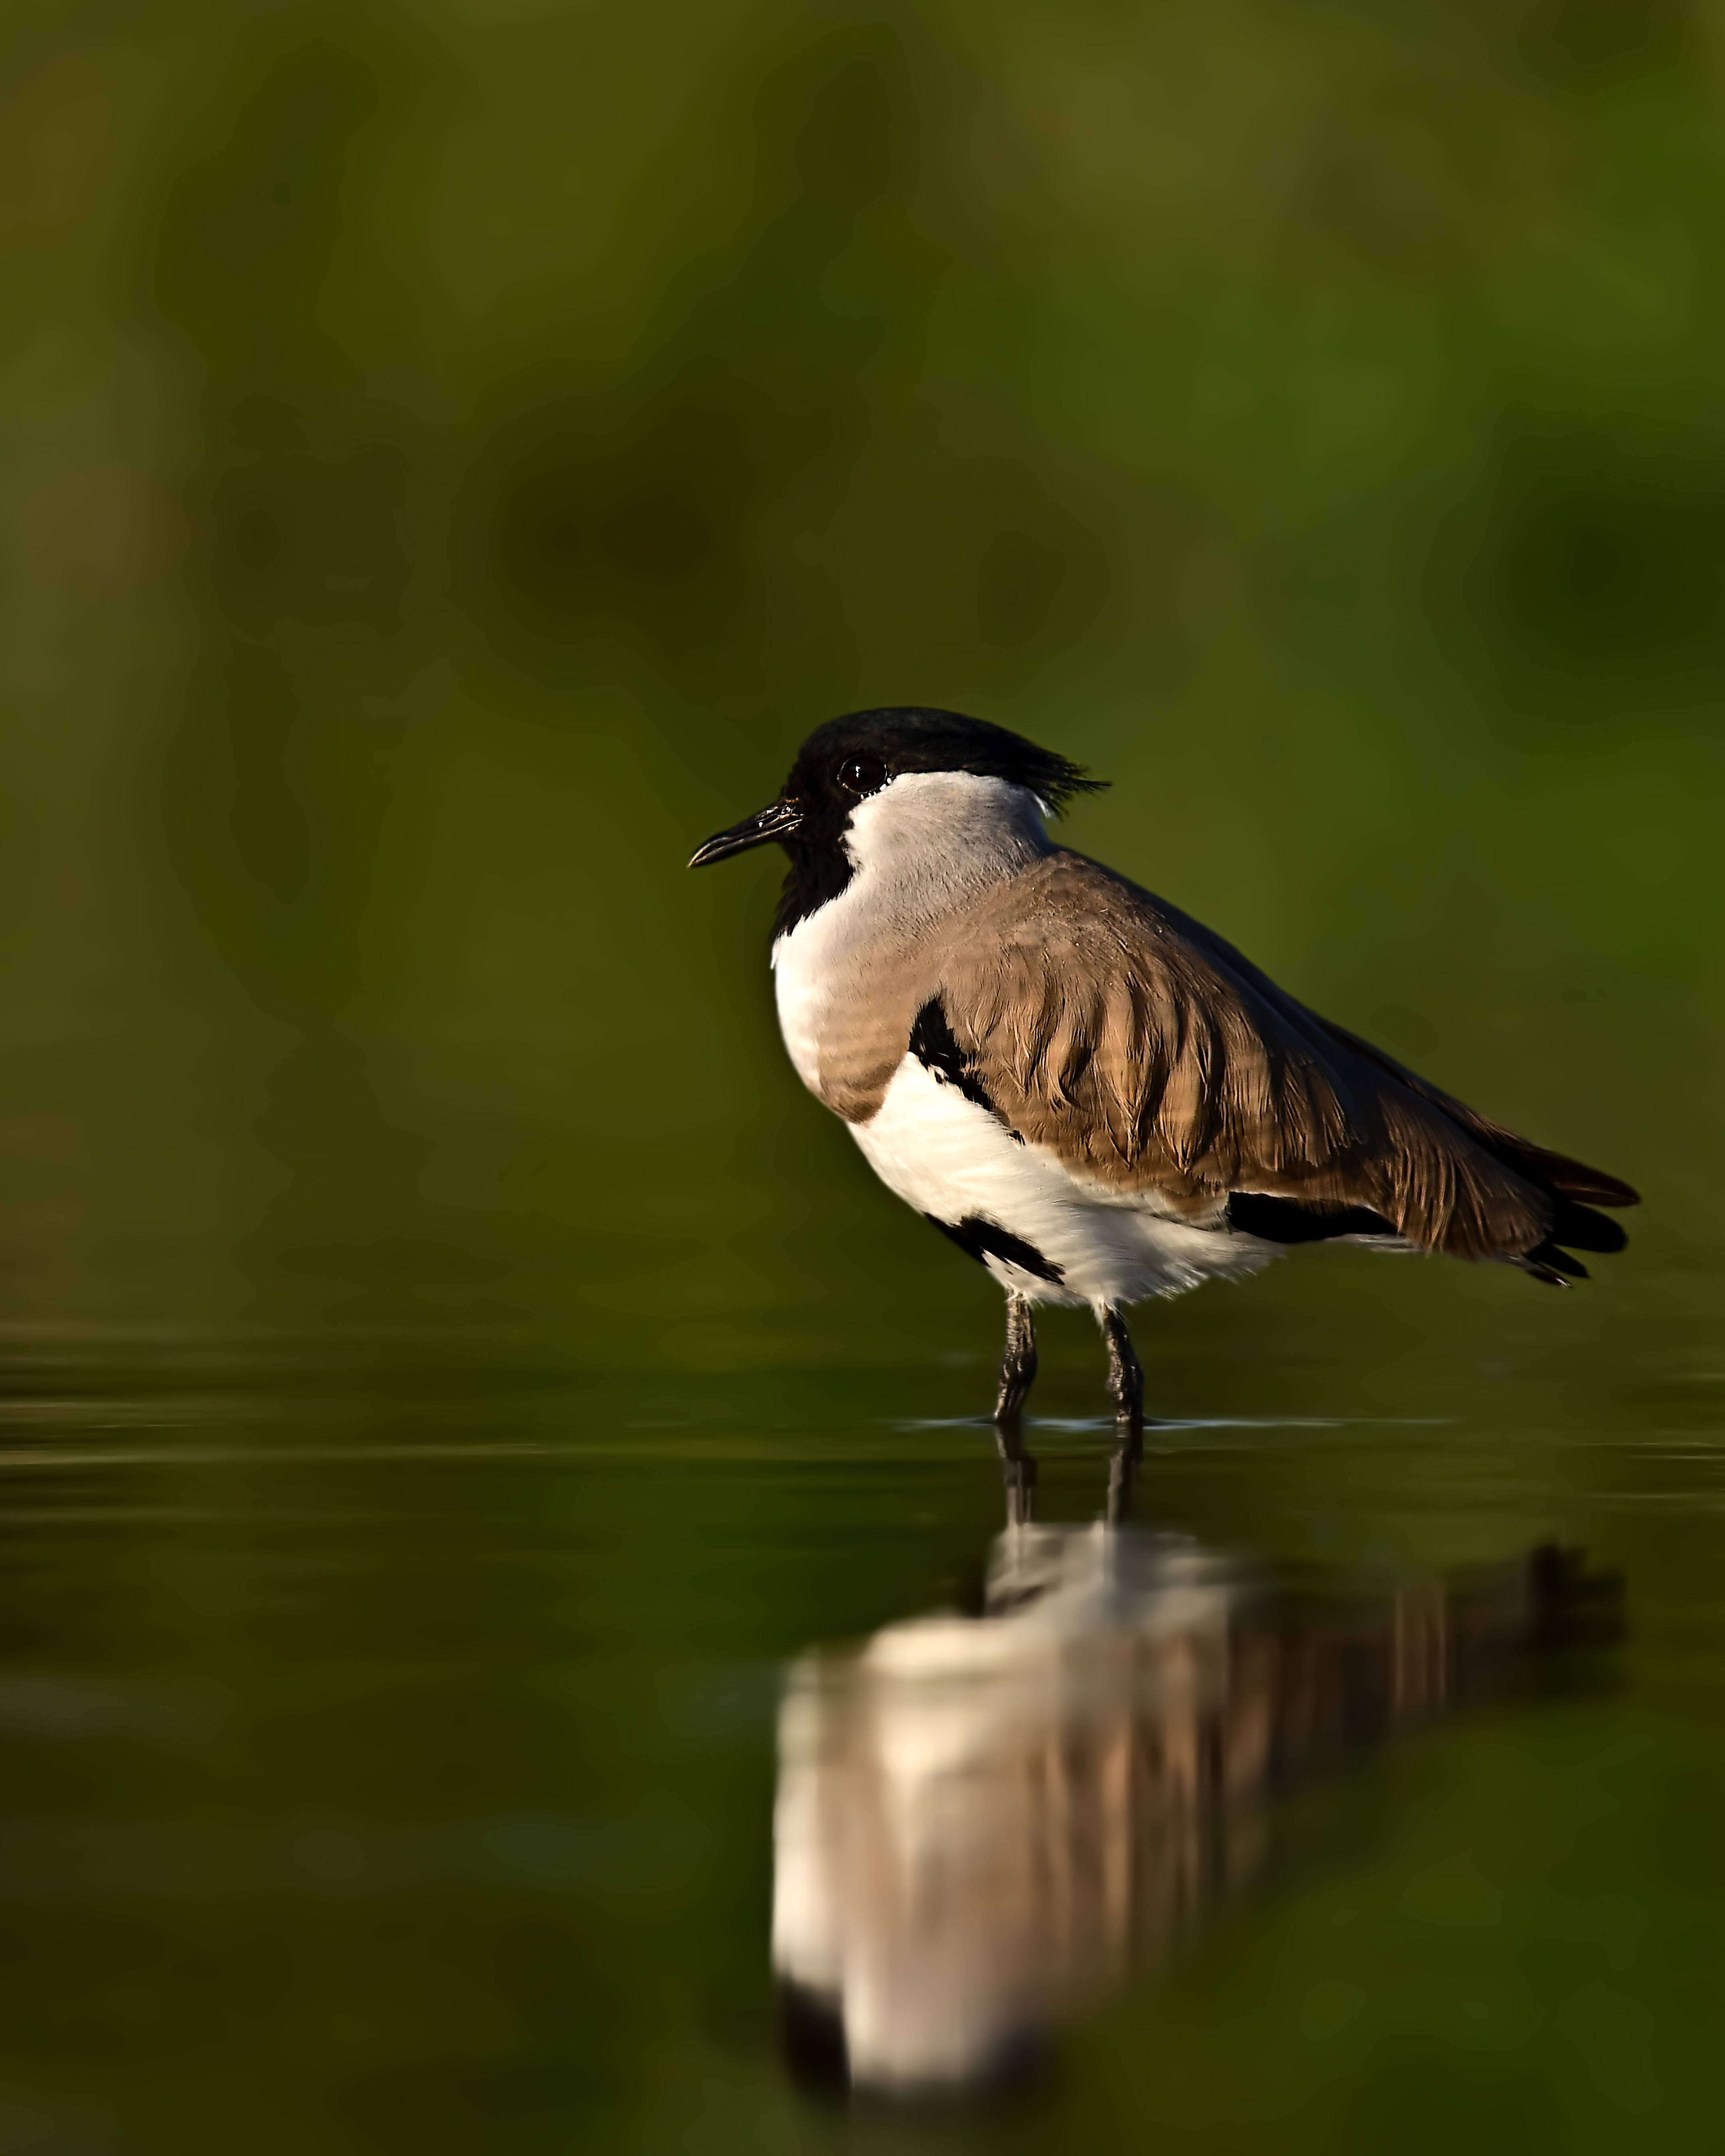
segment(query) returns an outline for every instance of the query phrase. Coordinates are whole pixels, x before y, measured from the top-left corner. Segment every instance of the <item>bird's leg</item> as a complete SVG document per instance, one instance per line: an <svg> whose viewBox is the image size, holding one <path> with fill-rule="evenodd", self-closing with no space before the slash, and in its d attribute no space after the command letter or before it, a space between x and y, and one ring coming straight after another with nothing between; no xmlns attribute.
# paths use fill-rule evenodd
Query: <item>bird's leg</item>
<svg viewBox="0 0 1725 2156"><path fill-rule="evenodd" d="M997 1425L1016 1425L1039 1368L1031 1302L1026 1297L1009 1291L1006 1305L1006 1337L994 1415Z"/></svg>
<svg viewBox="0 0 1725 2156"><path fill-rule="evenodd" d="M1117 1440L1111 1461L1106 1518L1110 1525L1119 1525L1129 1517L1142 1453L1143 1373L1122 1315L1111 1305L1103 1311L1100 1322L1109 1358L1108 1391L1115 1404Z"/></svg>
<svg viewBox="0 0 1725 2156"><path fill-rule="evenodd" d="M1032 1516L1037 1464L1022 1442L1022 1409L1039 1368L1031 1303L1026 1298L1009 1291L1007 1300L1007 1331L994 1417L1006 1492L1008 1526L1027 1525Z"/></svg>
<svg viewBox="0 0 1725 2156"><path fill-rule="evenodd" d="M1031 1305L1027 1298L1009 1291L1006 1305L1006 1337L994 1415L997 1424L1016 1424L1037 1373L1038 1359Z"/></svg>
<svg viewBox="0 0 1725 2156"><path fill-rule="evenodd" d="M1109 1305L1101 1312L1100 1322L1109 1358L1108 1391L1115 1406L1117 1422L1123 1435L1138 1436L1143 1427L1143 1372L1135 1352L1125 1320L1117 1307Z"/></svg>

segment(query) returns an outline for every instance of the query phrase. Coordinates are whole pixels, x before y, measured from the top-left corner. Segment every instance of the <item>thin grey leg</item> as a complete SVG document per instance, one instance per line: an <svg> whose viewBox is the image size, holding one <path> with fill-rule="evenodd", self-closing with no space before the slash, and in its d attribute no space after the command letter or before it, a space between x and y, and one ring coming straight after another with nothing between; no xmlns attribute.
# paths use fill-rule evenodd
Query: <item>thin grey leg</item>
<svg viewBox="0 0 1725 2156"><path fill-rule="evenodd" d="M1024 1446L1021 1431L1023 1407L1036 1374L1038 1364L1032 1306L1026 1298L1008 1292L1006 1337L995 1410L995 1420L1005 1489L1008 1525L1025 1526L1032 1517L1036 1475L1036 1461Z"/></svg>
<svg viewBox="0 0 1725 2156"><path fill-rule="evenodd" d="M1143 1372L1134 1349L1125 1320L1117 1307L1109 1306L1101 1313L1101 1326L1109 1358L1107 1388L1115 1406L1117 1422L1123 1433L1141 1434L1143 1424Z"/></svg>
<svg viewBox="0 0 1725 2156"><path fill-rule="evenodd" d="M1006 1308L1006 1337L993 1419L1001 1425L1016 1424L1037 1373L1038 1359L1031 1304L1026 1297L1008 1291Z"/></svg>
<svg viewBox="0 0 1725 2156"><path fill-rule="evenodd" d="M1143 1373L1120 1310L1111 1306L1104 1311L1100 1322L1109 1358L1108 1390L1116 1409L1117 1445L1111 1459L1106 1517L1110 1525L1119 1525L1130 1517L1142 1453Z"/></svg>

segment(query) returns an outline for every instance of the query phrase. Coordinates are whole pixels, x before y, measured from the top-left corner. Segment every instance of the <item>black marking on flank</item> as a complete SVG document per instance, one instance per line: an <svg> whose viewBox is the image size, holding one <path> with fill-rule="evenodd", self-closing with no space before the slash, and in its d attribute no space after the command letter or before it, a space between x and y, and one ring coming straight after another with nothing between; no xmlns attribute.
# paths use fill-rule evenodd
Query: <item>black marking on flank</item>
<svg viewBox="0 0 1725 2156"><path fill-rule="evenodd" d="M923 1216L978 1263L992 1255L1054 1286L1063 1283L1064 1270L1043 1256L1032 1244L979 1215L967 1216L955 1225L931 1213Z"/></svg>
<svg viewBox="0 0 1725 2156"><path fill-rule="evenodd" d="M1317 1207L1256 1193L1236 1192L1230 1195L1226 1208L1227 1227L1269 1242L1291 1245L1354 1236L1394 1237L1399 1233L1393 1223L1368 1207Z"/></svg>
<svg viewBox="0 0 1725 2156"><path fill-rule="evenodd" d="M951 1030L940 997L929 999L918 1011L909 1037L909 1052L940 1080L954 1086L964 1096L999 1118L999 1111L977 1075L973 1058L965 1055ZM1012 1137L1021 1144L1024 1142L1021 1133L1006 1125Z"/></svg>

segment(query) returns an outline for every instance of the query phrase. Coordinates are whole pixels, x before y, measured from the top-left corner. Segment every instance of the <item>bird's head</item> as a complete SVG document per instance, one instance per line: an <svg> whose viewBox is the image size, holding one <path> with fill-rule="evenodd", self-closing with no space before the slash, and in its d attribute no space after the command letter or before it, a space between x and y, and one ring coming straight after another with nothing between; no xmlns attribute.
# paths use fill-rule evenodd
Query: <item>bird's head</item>
<svg viewBox="0 0 1725 2156"><path fill-rule="evenodd" d="M889 707L850 713L819 727L805 740L777 798L762 810L706 840L689 865L704 866L769 842L779 844L792 859L780 930L844 889L858 862L858 842L865 826L879 828L898 814L947 814L957 802L981 794L1010 803L1009 788L1025 814L1054 814L1076 793L1097 790L1106 783L1091 779L1072 762L995 724L948 711L920 707ZM939 787L929 782L960 776L993 783L987 788Z"/></svg>

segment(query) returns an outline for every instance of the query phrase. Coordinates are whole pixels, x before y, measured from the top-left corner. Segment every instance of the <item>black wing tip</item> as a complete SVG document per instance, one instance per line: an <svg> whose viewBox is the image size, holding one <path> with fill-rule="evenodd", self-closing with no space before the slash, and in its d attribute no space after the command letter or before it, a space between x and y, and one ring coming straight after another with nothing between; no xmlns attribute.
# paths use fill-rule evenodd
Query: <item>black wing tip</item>
<svg viewBox="0 0 1725 2156"><path fill-rule="evenodd" d="M1574 1281L1591 1278L1587 1267L1571 1254L1559 1248L1553 1241L1548 1240L1525 1253L1518 1261L1532 1276L1548 1285L1567 1286Z"/></svg>
<svg viewBox="0 0 1725 2156"><path fill-rule="evenodd" d="M1545 1240L1523 1254L1519 1261L1530 1276L1549 1285L1567 1285L1572 1281L1590 1278L1589 1269L1573 1252L1576 1249L1594 1255L1614 1255L1626 1247L1628 1236L1620 1224L1561 1194L1555 1199L1552 1224Z"/></svg>
<svg viewBox="0 0 1725 2156"><path fill-rule="evenodd" d="M1552 1243L1605 1255L1620 1252L1627 1246L1628 1236L1623 1226L1604 1214L1560 1195L1555 1205L1549 1235Z"/></svg>
<svg viewBox="0 0 1725 2156"><path fill-rule="evenodd" d="M1589 1279L1589 1269L1573 1252L1578 1250L1594 1255L1614 1255L1625 1249L1629 1238L1623 1226L1595 1206L1630 1207L1640 1203L1638 1192L1622 1181L1557 1155L1539 1160L1540 1178L1553 1209L1546 1239L1522 1254L1516 1261L1532 1277L1549 1285L1568 1286L1572 1281Z"/></svg>

